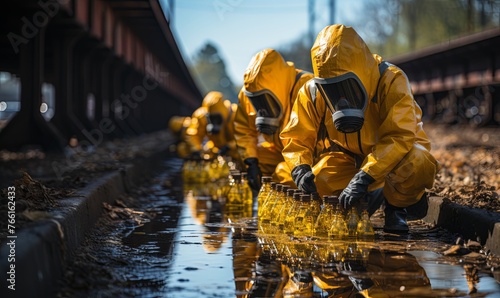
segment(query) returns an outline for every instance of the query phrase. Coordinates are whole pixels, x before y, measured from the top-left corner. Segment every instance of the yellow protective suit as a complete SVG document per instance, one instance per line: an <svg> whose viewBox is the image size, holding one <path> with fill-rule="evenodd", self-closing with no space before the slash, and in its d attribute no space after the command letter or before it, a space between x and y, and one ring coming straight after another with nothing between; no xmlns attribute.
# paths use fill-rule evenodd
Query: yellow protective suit
<svg viewBox="0 0 500 298"><path fill-rule="evenodd" d="M191 122L191 117L187 116L172 116L168 123L168 128L177 139L176 143L172 147L172 151L175 151L179 157L184 158L188 157L191 154L189 146L186 142L186 132Z"/></svg>
<svg viewBox="0 0 500 298"><path fill-rule="evenodd" d="M240 158L236 146L234 134L234 120L236 115L237 105L224 98L223 94L221 92L211 91L203 98L202 105L191 115L191 122L186 132L186 140L190 147L191 152L203 152L203 147L205 142L210 141L216 149L215 150L223 148L225 146L229 147L228 153L234 161L239 162ZM223 121L220 132L216 134L208 134L207 129L207 115L213 113L220 113L222 117ZM210 148L209 149L214 150L214 148Z"/></svg>
<svg viewBox="0 0 500 298"><path fill-rule="evenodd" d="M390 204L399 207L406 207L415 203L421 198L426 188L432 188L439 164L429 152L431 145L427 136L423 129L422 112L412 95L409 81L404 72L393 64L380 75L378 66L383 61L379 55L372 54L362 39L352 28L341 25L331 25L323 29L319 34L311 50L311 55L315 78L333 78L350 72L356 75L364 87L368 96L368 102L364 114L364 123L360 131L353 133L340 133L334 126L332 115L312 79L301 89L292 110L289 123L279 135L286 144L283 150L283 156L291 169L299 165L305 164L311 166L316 177L315 182L320 195L339 194L348 184L353 176L361 169L377 181L369 185L369 192L384 185L383 193ZM315 152L319 142L324 143L325 151ZM360 163L357 167L356 160Z"/></svg>
<svg viewBox="0 0 500 298"><path fill-rule="evenodd" d="M278 134L288 121L290 110L299 90L304 83L313 77L311 74L295 68L293 62L286 62L278 52L272 49L264 49L255 55L251 60L244 74L244 85L239 94L239 103L234 124L237 147L242 160L249 158L257 158L263 175L268 176L273 176L273 180L277 182L295 186L291 177L290 171L281 154L284 145ZM249 98L245 95L245 91L252 92L258 92L266 89L271 91L278 99L283 111L278 132L272 135L268 135L258 132L255 123L256 113Z"/></svg>

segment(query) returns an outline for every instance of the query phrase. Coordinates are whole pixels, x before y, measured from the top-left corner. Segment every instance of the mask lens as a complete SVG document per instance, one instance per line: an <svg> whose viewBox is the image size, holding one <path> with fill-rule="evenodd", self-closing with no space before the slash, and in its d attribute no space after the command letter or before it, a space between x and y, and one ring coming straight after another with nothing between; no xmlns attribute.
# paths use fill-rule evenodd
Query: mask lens
<svg viewBox="0 0 500 298"><path fill-rule="evenodd" d="M263 93L255 96L248 96L253 106L256 111L258 116L263 117L274 118L278 118L281 113L281 108L276 98L271 94L267 93Z"/></svg>
<svg viewBox="0 0 500 298"><path fill-rule="evenodd" d="M352 78L348 78L338 82L321 84L317 83L316 84L322 95L327 101L327 104L332 111L337 111L345 109L363 109L365 102L364 93L358 81Z"/></svg>
<svg viewBox="0 0 500 298"><path fill-rule="evenodd" d="M223 121L222 115L219 113L209 113L207 114L206 115L207 122L206 129L208 134L213 135L217 134L220 132Z"/></svg>
<svg viewBox="0 0 500 298"><path fill-rule="evenodd" d="M212 114L207 114L207 119L208 123L215 125L221 125L223 121L221 114L216 114L210 113Z"/></svg>

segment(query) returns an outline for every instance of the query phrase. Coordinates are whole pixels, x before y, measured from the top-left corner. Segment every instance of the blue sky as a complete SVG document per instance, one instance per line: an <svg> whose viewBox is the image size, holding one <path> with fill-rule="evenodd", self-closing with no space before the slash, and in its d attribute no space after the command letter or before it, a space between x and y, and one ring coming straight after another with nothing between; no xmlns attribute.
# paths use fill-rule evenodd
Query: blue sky
<svg viewBox="0 0 500 298"><path fill-rule="evenodd" d="M268 47L275 48L287 44L308 32L308 0L178 0L174 0L174 12L171 27L179 47L188 65L194 54L200 50L207 41L212 42L218 49L226 64L226 70L234 83L238 85L242 84L243 73L253 55L259 51ZM336 0L336 22L350 25L350 20L363 0ZM323 27L329 24L329 0L315 0L315 19L314 30L317 34Z"/></svg>

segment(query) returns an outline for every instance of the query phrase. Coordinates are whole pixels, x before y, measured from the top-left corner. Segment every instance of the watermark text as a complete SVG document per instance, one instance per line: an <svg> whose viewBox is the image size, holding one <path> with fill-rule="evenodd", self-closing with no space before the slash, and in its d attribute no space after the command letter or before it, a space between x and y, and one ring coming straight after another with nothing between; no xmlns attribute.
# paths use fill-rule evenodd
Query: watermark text
<svg viewBox="0 0 500 298"><path fill-rule="evenodd" d="M8 266L7 277L7 286L9 290L15 291L16 281L16 270L15 266L16 258L16 226L15 227L16 220L16 194L14 185L7 188L7 205L7 223L8 233L7 240L8 240L6 244L9 248L9 253L7 257Z"/></svg>

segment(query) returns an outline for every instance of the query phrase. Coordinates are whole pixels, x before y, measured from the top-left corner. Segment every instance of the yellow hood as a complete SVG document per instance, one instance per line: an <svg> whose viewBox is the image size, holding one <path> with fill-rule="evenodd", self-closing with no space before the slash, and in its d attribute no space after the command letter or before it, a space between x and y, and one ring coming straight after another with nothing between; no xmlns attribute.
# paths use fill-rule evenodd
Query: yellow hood
<svg viewBox="0 0 500 298"><path fill-rule="evenodd" d="M326 27L319 33L311 50L311 59L315 77L326 79L336 77L350 72L355 74L361 81L367 93L369 100L375 96L379 77L378 64L374 57L361 37L356 32L353 28L342 25L331 25Z"/></svg>
<svg viewBox="0 0 500 298"><path fill-rule="evenodd" d="M294 82L296 73L294 64L291 62L286 62L278 52L272 49L264 49L255 55L250 62L244 74L244 88L246 91L254 93L265 89L270 90L278 99L283 107L288 106L289 94Z"/></svg>
<svg viewBox="0 0 500 298"><path fill-rule="evenodd" d="M212 114L219 113L220 113L224 121L226 121L229 113L227 102L226 104L222 93L217 91L212 91L208 93L207 94L203 100L202 105L204 107L206 107L208 113Z"/></svg>

